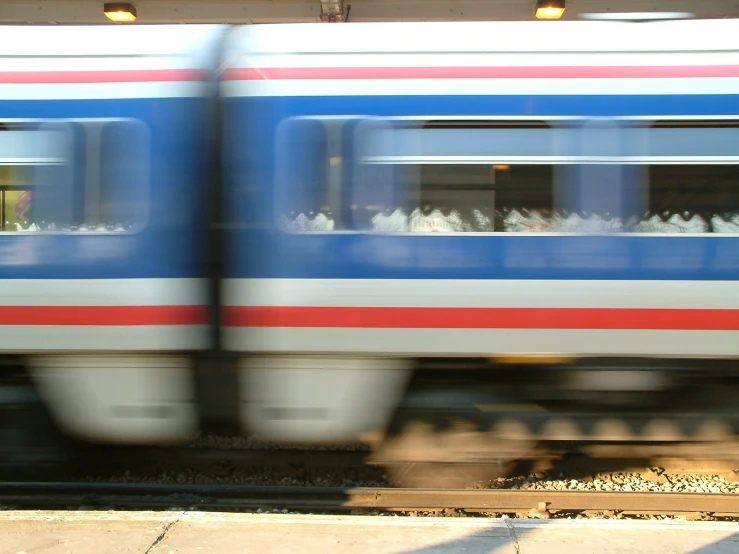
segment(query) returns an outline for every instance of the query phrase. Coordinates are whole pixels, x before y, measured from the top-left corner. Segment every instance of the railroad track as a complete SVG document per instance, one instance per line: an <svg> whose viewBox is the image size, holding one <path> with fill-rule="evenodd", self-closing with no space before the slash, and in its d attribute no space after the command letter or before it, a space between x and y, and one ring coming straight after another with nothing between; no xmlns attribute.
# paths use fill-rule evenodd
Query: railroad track
<svg viewBox="0 0 739 554"><path fill-rule="evenodd" d="M182 472L188 476L194 472L210 478L231 478L237 475L249 475L251 471L267 470L272 478L282 477L306 479L335 474L353 480L355 485L382 486L387 483L386 468L373 462L369 451L248 448L250 449L193 448L166 447L162 448L114 449L96 450L77 458L72 470L46 474L30 480L49 480L66 481L73 475L79 476L82 482L93 476L132 475L147 478ZM739 482L739 472L732 470L733 466L718 462L674 459L651 460L627 459L610 460L581 457L571 457L566 459L546 461L545 467L538 468L525 461L513 468L508 480L511 485L525 481L532 476L542 480L551 479L581 480L603 475L626 474L642 476L645 480L661 482L659 475L678 476L682 475L693 476L705 475L718 476L730 483ZM439 488L442 482L432 482L424 486ZM12 476L7 481L29 480ZM468 488L458 484L446 488ZM272 483L258 483L265 486Z"/></svg>
<svg viewBox="0 0 739 554"><path fill-rule="evenodd" d="M451 490L371 488L287 487L255 486L116 484L82 483L0 483L0 504L7 509L52 509L57 508L118 509L168 509L224 511L286 509L294 511L431 511L456 510L489 514L523 514L532 517L546 517L562 513L606 513L659 515L703 514L712 517L739 517L739 496L732 494L668 493L494 490Z"/></svg>

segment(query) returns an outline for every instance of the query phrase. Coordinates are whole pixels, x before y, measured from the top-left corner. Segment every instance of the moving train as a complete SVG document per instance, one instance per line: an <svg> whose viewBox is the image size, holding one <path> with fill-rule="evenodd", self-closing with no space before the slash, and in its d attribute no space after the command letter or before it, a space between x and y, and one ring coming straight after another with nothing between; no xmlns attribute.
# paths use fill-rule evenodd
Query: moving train
<svg viewBox="0 0 739 554"><path fill-rule="evenodd" d="M26 27L0 28L0 361L0 395L5 417L2 461L50 457L58 435L95 443L172 444L227 424L268 441L326 444L364 441L403 484L423 484L433 475L545 456L575 445L593 455L706 455L737 461L739 365L739 21L723 20L648 23L558 22Z"/></svg>

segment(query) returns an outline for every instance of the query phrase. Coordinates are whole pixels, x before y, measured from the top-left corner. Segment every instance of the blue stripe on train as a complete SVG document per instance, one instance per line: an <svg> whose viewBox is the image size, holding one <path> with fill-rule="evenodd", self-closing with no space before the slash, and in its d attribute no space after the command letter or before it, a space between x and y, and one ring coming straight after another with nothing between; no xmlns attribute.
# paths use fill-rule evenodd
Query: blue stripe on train
<svg viewBox="0 0 739 554"><path fill-rule="evenodd" d="M421 236L417 235L393 236L350 234L294 235L254 230L249 238L244 232L235 234L251 248L233 248L229 278L429 279L545 279L708 280L739 280L739 238L715 236L653 237L620 235L602 236L515 236L502 234L483 236Z"/></svg>
<svg viewBox="0 0 739 554"><path fill-rule="evenodd" d="M447 95L399 96L333 96L249 97L228 99L229 103L247 103L257 108L257 112L274 110L286 117L296 115L339 115L343 114L401 116L405 115L430 116L452 115L475 116L481 115L526 116L666 116L739 115L739 94L733 95L515 95L477 96ZM470 88L474 90L474 82L470 82Z"/></svg>

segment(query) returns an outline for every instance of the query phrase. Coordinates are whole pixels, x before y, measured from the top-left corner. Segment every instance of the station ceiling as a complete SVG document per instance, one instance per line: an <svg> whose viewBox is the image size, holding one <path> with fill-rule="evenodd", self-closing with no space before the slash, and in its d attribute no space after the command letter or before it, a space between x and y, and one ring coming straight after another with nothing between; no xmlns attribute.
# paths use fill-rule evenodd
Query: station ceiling
<svg viewBox="0 0 739 554"><path fill-rule="evenodd" d="M349 22L390 21L420 21L533 20L536 0L342 0L325 0L131 0L138 13L137 23L247 23L318 22L328 10L342 9ZM567 0L563 20L579 19L582 14L598 13L653 12L677 12L692 13L698 18L739 18L739 0ZM110 23L103 14L103 0L0 0L0 23L24 24L29 23L86 24L99 24Z"/></svg>

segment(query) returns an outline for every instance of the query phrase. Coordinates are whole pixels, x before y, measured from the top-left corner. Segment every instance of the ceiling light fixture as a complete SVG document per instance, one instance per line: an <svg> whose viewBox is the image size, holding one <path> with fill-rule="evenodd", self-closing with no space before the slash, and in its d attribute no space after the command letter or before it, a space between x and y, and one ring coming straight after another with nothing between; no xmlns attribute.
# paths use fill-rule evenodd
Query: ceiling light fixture
<svg viewBox="0 0 739 554"><path fill-rule="evenodd" d="M104 3L104 13L111 21L118 22L131 22L135 21L137 17L136 9L131 3Z"/></svg>
<svg viewBox="0 0 739 554"><path fill-rule="evenodd" d="M537 0L536 9L536 17L539 19L556 20L561 18L565 10L565 0Z"/></svg>

